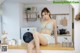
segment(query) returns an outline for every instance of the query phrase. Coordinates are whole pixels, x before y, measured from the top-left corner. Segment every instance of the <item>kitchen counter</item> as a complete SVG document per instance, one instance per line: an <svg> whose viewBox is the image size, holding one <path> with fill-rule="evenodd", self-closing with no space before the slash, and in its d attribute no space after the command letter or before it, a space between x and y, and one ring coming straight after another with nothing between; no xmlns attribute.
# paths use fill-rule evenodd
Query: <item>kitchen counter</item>
<svg viewBox="0 0 80 53"><path fill-rule="evenodd" d="M62 47L62 45L60 44L56 44L58 45L53 44L53 45L41 46L40 47L41 50L74 50L74 48L70 47ZM26 44L22 44L21 46L16 46L8 45L8 49L16 49L27 50L27 48ZM34 47L34 49L35 49L35 48Z"/></svg>

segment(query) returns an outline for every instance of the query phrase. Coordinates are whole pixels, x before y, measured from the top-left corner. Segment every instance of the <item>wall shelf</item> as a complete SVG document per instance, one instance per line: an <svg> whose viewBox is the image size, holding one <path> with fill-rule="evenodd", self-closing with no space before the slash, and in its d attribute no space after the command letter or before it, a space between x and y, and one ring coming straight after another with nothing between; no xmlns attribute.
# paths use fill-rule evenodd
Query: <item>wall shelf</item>
<svg viewBox="0 0 80 53"><path fill-rule="evenodd" d="M69 34L58 34L58 36L72 36Z"/></svg>
<svg viewBox="0 0 80 53"><path fill-rule="evenodd" d="M28 21L36 21L38 16L37 8L35 7L29 7L25 9L25 13L26 17L25 19Z"/></svg>
<svg viewBox="0 0 80 53"><path fill-rule="evenodd" d="M27 11L25 12L26 16L26 20L29 21L36 21L38 16L37 14L39 13L35 11Z"/></svg>
<svg viewBox="0 0 80 53"><path fill-rule="evenodd" d="M50 14L53 15L69 15L69 13L64 13L66 14Z"/></svg>

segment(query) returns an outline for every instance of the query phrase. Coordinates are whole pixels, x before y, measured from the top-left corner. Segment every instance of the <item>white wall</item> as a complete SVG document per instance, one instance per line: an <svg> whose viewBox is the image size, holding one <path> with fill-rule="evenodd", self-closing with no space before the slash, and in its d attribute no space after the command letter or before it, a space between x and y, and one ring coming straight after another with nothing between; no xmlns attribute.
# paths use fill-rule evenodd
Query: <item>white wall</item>
<svg viewBox="0 0 80 53"><path fill-rule="evenodd" d="M80 31L79 33L80 29L79 30L80 26L80 21L76 21L74 20L74 25L75 23L74 28L74 33L75 31L74 36L75 48L76 50L80 50L80 41L79 40L80 38L79 34L80 36ZM75 19L76 15L80 12L80 4L76 5L78 4L74 4L73 6L75 9L74 8L75 14L74 12L74 17Z"/></svg>
<svg viewBox="0 0 80 53"><path fill-rule="evenodd" d="M2 15L2 9L0 4L0 37L2 35L1 31L2 33L2 28L1 30L2 26L1 27L2 23L1 25L2 21L2 19L1 21Z"/></svg>
<svg viewBox="0 0 80 53"><path fill-rule="evenodd" d="M0 4L0 16L2 16L2 9Z"/></svg>
<svg viewBox="0 0 80 53"><path fill-rule="evenodd" d="M0 6L4 1L5 0L0 0Z"/></svg>
<svg viewBox="0 0 80 53"><path fill-rule="evenodd" d="M0 36L1 34L1 7L0 9Z"/></svg>
<svg viewBox="0 0 80 53"><path fill-rule="evenodd" d="M20 38L20 4L18 3L9 2L5 2L3 5L3 27L4 25L3 30L4 31L9 34L7 34L7 35L9 39L15 38L18 39Z"/></svg>

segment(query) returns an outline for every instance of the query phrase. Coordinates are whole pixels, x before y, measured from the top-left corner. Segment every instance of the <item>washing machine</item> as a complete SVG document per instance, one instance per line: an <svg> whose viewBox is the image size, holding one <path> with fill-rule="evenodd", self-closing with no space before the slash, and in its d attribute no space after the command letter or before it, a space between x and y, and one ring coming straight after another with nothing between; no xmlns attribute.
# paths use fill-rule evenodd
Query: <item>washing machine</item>
<svg viewBox="0 0 80 53"><path fill-rule="evenodd" d="M32 34L36 32L37 30L37 28L35 27L27 27L25 28L21 28L21 33L20 38L22 41L23 44L24 42L23 38L24 34L26 34L28 32L32 33Z"/></svg>

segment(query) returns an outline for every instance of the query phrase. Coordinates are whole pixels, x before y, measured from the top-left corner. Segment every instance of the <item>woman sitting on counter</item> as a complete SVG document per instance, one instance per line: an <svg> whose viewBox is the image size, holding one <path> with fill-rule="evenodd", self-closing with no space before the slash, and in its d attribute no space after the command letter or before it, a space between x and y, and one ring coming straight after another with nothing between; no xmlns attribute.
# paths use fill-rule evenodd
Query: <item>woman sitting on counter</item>
<svg viewBox="0 0 80 53"><path fill-rule="evenodd" d="M36 53L40 53L40 45L44 45L45 47L46 45L53 44L55 42L55 44L57 44L57 24L56 24L56 20L55 19L51 19L51 14L50 14L50 11L45 7L44 9L42 9L42 11L41 11L42 20L41 20L41 31L40 32L36 32L33 34L34 39L31 42L27 43L28 53L32 53L32 50L34 47L36 47ZM54 38L51 36L51 33L54 31ZM54 38L55 38L55 39ZM53 41L52 40L53 40Z"/></svg>

